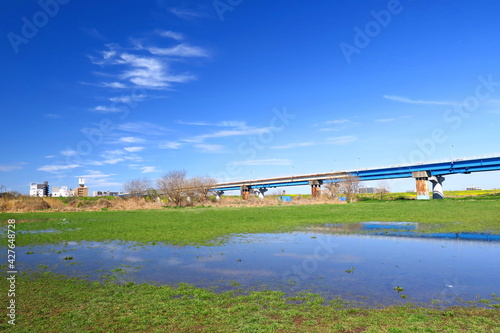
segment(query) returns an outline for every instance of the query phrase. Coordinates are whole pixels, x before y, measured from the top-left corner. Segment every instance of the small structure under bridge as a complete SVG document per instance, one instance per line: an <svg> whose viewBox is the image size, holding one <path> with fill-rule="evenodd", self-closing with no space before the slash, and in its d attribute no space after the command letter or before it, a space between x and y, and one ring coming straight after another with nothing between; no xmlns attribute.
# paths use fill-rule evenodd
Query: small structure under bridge
<svg viewBox="0 0 500 333"><path fill-rule="evenodd" d="M243 199L248 199L252 192L256 193L259 197L263 198L266 191L270 188L305 185L311 185L311 193L313 197L319 196L321 185L333 182L341 182L350 177L357 177L360 181L394 179L405 178L414 178L416 182L416 187L417 199L429 199L429 191L428 182L432 183L433 199L441 199L444 197L443 190L443 183L446 175L455 174L469 174L475 172L495 171L500 170L500 157L496 157L465 159L457 159L448 161L432 163L421 163L410 165L358 170L352 171L342 171L326 173L262 179L224 183L218 183L209 190L215 192L218 199L226 191L240 190Z"/></svg>

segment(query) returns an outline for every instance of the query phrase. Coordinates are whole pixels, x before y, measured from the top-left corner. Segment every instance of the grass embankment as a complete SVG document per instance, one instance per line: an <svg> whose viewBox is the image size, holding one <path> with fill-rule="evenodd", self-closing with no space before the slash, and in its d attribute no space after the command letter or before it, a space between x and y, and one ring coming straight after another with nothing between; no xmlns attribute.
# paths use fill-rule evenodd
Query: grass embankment
<svg viewBox="0 0 500 333"><path fill-rule="evenodd" d="M380 309L351 309L343 307L341 301L334 301L328 306L323 306L324 300L318 296L308 295L287 298L280 292L256 292L246 295L229 292L221 294L184 285L173 288L169 286L135 285L131 283L124 285L109 283L92 283L73 278L69 279L50 274L43 274L35 277L21 277L17 282L18 293L16 326L12 327L1 320L0 329L7 332L219 332L411 332L498 332L500 324L499 311L476 308L459 308L437 309L415 308L408 306L397 306ZM2 290L8 286L2 281Z"/></svg>
<svg viewBox="0 0 500 333"><path fill-rule="evenodd" d="M0 322L0 329L16 332L78 332L87 331L100 332L123 331L218 332L403 332L411 331L434 332L499 332L500 321L499 310L458 307L444 310L393 306L382 309L344 309L340 300L326 307L322 298L311 295L289 298L278 292L255 292L248 295L233 293L218 294L211 291L182 285L178 287L128 284L119 285L109 282L99 283L61 277L48 273L32 275L18 275L16 290L17 318L15 327L6 324L7 316ZM0 214L0 220L17 219L17 231L54 229L62 231L57 233L25 233L17 235L17 246L70 241L95 241L116 240L146 242L162 242L181 245L218 243L230 234L288 231L312 224L369 221L406 221L441 226L441 231L492 231L500 234L500 201L474 201L437 200L433 201L385 201L338 205L317 205L229 208L193 208L133 211L57 212L13 214L9 213ZM8 291L7 280L2 278L1 290Z"/></svg>
<svg viewBox="0 0 500 333"><path fill-rule="evenodd" d="M60 232L40 233L27 233L17 238L18 245L30 245L68 241L102 241L115 240L145 242L162 242L177 245L205 245L219 242L229 235L247 233L264 233L295 230L300 227L314 224L333 223L346 223L366 221L397 221L416 222L440 227L435 231L460 232L491 232L500 233L500 201L469 201L435 200L433 201L405 201L371 202L342 205L325 205L281 206L233 208L194 208L128 211L70 212L24 213L4 213L0 215L4 223L9 219L17 219L17 231L30 231L52 229Z"/></svg>

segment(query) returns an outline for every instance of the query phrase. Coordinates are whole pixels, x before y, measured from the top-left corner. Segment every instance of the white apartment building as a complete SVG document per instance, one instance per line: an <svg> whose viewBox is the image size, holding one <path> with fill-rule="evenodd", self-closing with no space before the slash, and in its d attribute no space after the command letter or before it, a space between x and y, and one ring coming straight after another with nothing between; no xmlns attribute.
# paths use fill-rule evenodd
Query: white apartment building
<svg viewBox="0 0 500 333"><path fill-rule="evenodd" d="M66 186L63 186L59 187L53 187L52 192L52 197L72 197L73 195L73 191Z"/></svg>
<svg viewBox="0 0 500 333"><path fill-rule="evenodd" d="M34 182L30 183L30 196L37 197L49 196L49 186L47 181L46 180L43 184L39 184L35 183Z"/></svg>

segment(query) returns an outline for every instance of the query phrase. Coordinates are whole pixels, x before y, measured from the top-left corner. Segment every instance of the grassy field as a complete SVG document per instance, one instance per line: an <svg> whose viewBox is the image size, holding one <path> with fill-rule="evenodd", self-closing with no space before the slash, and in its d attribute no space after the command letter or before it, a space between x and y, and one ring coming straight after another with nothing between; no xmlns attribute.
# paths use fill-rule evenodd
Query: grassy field
<svg viewBox="0 0 500 333"><path fill-rule="evenodd" d="M221 294L183 284L176 287L163 286L103 283L92 283L73 278L69 279L52 274L44 274L21 278L16 282L19 292L17 308L18 314L16 328L1 321L0 328L5 332L218 332L447 332L499 332L500 323L499 310L460 307L444 309L419 308L408 306L396 306L379 309L358 309L345 307L341 300L334 300L328 305L323 305L324 301L321 297L310 294L287 298L280 292L255 292L248 294L229 292ZM2 289L7 287L2 280Z"/></svg>
<svg viewBox="0 0 500 333"><path fill-rule="evenodd" d="M500 332L500 310L469 307L435 309L406 306L394 306L381 309L351 309L339 299L326 306L322 297L310 294L289 298L278 292L255 292L248 294L234 292L220 294L186 285L170 286L137 285L132 283L120 285L109 282L93 282L58 276L52 273L19 274L16 281L17 323L15 327L6 324L7 316L0 323L0 330L16 332L109 332L113 331L194 332L440 332ZM425 201L402 200L398 201L369 201L352 204L223 208L191 208L131 211L1 213L0 219L4 224L9 219L16 219L16 231L29 231L53 229L61 232L17 234L16 246L77 241L95 241L118 240L144 242L160 242L179 245L212 245L220 243L235 234L291 231L304 226L326 223L348 223L364 221L398 221L419 222L440 231L469 232L476 231L500 233L500 200L477 200L473 201L443 200ZM0 284L1 290L9 290L5 277ZM4 233L1 241L8 244Z"/></svg>
<svg viewBox="0 0 500 333"><path fill-rule="evenodd" d="M24 213L0 213L0 218L4 223L9 219L16 219L18 231L29 231L53 229L61 232L39 233L27 233L18 238L18 245L30 245L68 241L98 241L115 240L145 242L162 242L177 245L204 245L219 243L232 234L251 233L264 233L295 230L297 228L314 224L331 223L346 223L366 221L395 221L418 222L438 227L438 231L463 232L493 232L500 233L500 201L460 201L450 200L418 201L381 201L339 205L319 205L228 208L193 208L129 211L64 212Z"/></svg>

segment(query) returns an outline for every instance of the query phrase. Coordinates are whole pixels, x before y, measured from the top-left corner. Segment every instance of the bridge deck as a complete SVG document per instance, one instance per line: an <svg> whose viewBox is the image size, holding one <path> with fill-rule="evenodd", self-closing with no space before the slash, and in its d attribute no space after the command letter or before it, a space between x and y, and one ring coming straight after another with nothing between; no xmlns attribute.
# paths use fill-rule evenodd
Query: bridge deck
<svg viewBox="0 0 500 333"><path fill-rule="evenodd" d="M431 176L440 176L452 174L466 174L476 172L493 171L500 170L500 157L455 160L436 163L424 163L405 166L401 166L349 171L342 171L327 173L303 175L242 181L216 184L211 190L214 191L220 190L224 191L235 190L239 190L243 186L247 186L261 188L268 188L288 186L308 185L313 181L321 181L324 183L341 181L349 176L357 176L361 181L368 180L375 180L405 178L412 178L413 172L424 171L429 172Z"/></svg>

